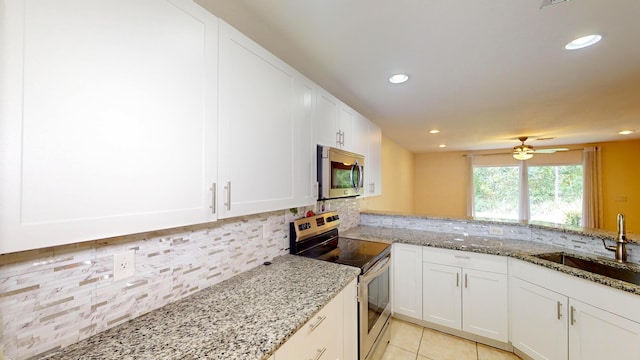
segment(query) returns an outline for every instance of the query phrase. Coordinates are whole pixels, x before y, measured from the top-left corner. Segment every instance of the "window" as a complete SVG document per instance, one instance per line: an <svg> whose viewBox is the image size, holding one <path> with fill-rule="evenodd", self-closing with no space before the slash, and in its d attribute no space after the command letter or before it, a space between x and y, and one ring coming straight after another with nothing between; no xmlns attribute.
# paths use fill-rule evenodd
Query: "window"
<svg viewBox="0 0 640 360"><path fill-rule="evenodd" d="M580 226L582 209L583 191L583 178L582 165L572 165L570 166L535 166L529 167L528 172L530 216L530 220L556 223L576 226Z"/></svg>
<svg viewBox="0 0 640 360"><path fill-rule="evenodd" d="M538 221L580 226L583 196L583 165L573 165L532 165L527 167L528 177L526 182L521 183L520 166L473 166L473 216L486 218L519 220L519 214L530 214L526 220ZM528 204L520 204L520 188L528 193ZM527 211L521 211L522 206L528 207Z"/></svg>
<svg viewBox="0 0 640 360"><path fill-rule="evenodd" d="M474 217L505 219L518 219L519 185L519 167L515 166L495 167L473 167L474 196Z"/></svg>

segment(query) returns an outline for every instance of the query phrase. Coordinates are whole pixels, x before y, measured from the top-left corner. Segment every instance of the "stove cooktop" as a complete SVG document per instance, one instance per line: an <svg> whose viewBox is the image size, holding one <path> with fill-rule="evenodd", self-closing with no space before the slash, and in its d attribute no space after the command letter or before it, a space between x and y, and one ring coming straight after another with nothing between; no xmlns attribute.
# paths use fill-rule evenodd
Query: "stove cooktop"
<svg viewBox="0 0 640 360"><path fill-rule="evenodd" d="M339 237L336 248L315 257L317 259L361 268L364 273L374 264L380 259L387 255L390 251L390 244L362 240Z"/></svg>
<svg viewBox="0 0 640 360"><path fill-rule="evenodd" d="M339 236L338 231L340 220L338 213L334 211L296 220L290 224L290 252L297 255L357 267L364 273L380 259L390 253L391 244L348 238Z"/></svg>

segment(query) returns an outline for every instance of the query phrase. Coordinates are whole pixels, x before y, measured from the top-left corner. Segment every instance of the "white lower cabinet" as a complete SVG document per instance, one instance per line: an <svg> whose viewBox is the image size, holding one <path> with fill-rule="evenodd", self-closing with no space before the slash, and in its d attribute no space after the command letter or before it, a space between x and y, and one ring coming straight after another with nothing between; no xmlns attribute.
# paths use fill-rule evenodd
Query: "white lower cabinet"
<svg viewBox="0 0 640 360"><path fill-rule="evenodd" d="M344 326L343 347L344 351L343 355L343 359L348 360L358 360L358 345L359 347L358 338L358 310L357 278L343 291Z"/></svg>
<svg viewBox="0 0 640 360"><path fill-rule="evenodd" d="M514 273L511 279L511 317L512 346L533 359L546 359L555 360L640 359L640 322L636 321L640 319L640 297L614 289L533 265L513 260L512 265Z"/></svg>
<svg viewBox="0 0 640 360"><path fill-rule="evenodd" d="M356 289L356 282L355 280L325 306L284 344L276 351L274 360L357 360L357 312L357 300L355 295ZM355 338L355 343L345 343L354 341ZM351 346L355 345L355 349Z"/></svg>
<svg viewBox="0 0 640 360"><path fill-rule="evenodd" d="M569 303L569 360L608 359L640 359L640 324L576 300L570 298Z"/></svg>
<svg viewBox="0 0 640 360"><path fill-rule="evenodd" d="M566 315L568 306L568 301L567 297L546 289L512 277L511 282L511 309L512 345L534 359L567 359L568 344Z"/></svg>
<svg viewBox="0 0 640 360"><path fill-rule="evenodd" d="M507 343L508 339L508 287L507 264L506 258L496 256L425 247L423 251L423 279L422 288L423 320L432 323Z"/></svg>
<svg viewBox="0 0 640 360"><path fill-rule="evenodd" d="M404 315L418 319L422 319L422 246L397 243L393 244L392 255L392 276L393 282L392 286L393 292L392 304L394 313Z"/></svg>

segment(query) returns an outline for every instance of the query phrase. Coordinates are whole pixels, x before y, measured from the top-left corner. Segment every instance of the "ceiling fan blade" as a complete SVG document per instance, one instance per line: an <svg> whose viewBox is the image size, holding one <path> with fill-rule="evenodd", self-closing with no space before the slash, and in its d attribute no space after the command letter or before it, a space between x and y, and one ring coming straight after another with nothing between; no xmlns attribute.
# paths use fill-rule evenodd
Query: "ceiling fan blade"
<svg viewBox="0 0 640 360"><path fill-rule="evenodd" d="M534 153L539 154L549 154L557 152L565 151L569 151L569 149L567 148L553 148L551 149L537 149L533 151Z"/></svg>

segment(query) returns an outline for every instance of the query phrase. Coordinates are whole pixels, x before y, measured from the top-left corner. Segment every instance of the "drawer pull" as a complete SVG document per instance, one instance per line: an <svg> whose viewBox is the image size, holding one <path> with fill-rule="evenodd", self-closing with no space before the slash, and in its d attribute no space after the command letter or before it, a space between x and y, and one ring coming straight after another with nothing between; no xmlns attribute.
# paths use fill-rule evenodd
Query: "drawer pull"
<svg viewBox="0 0 640 360"><path fill-rule="evenodd" d="M316 356L309 360L319 360L325 352L327 348L325 347L322 348L317 350Z"/></svg>
<svg viewBox="0 0 640 360"><path fill-rule="evenodd" d="M468 256L454 255L455 258L460 259L470 260L472 258Z"/></svg>
<svg viewBox="0 0 640 360"><path fill-rule="evenodd" d="M310 324L310 327L312 331L320 325L326 318L326 316L319 316L316 322L312 324Z"/></svg>

